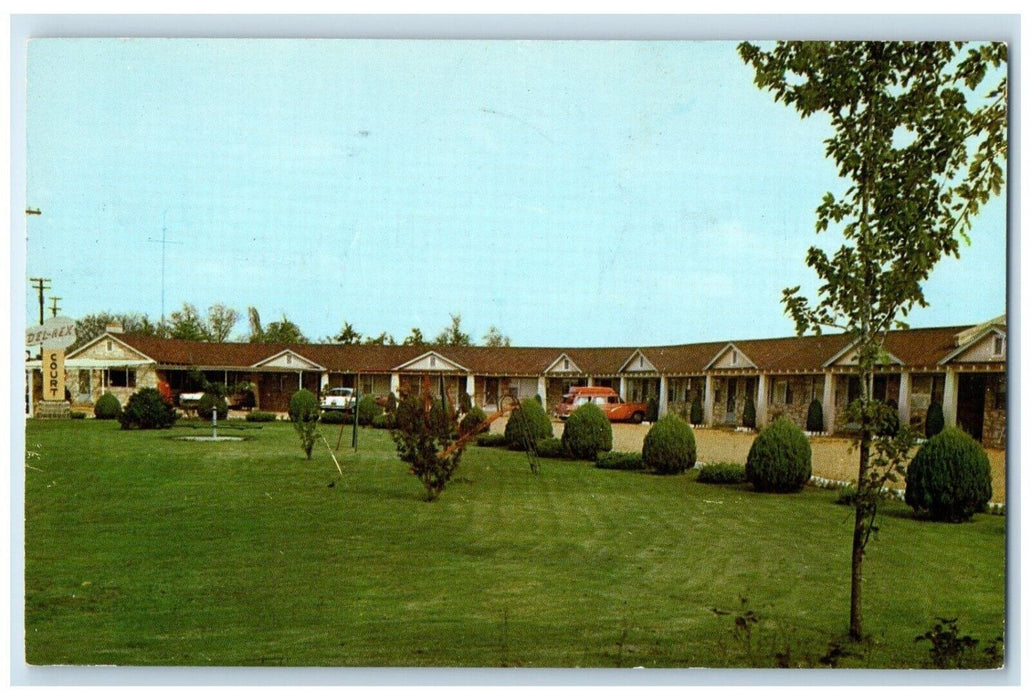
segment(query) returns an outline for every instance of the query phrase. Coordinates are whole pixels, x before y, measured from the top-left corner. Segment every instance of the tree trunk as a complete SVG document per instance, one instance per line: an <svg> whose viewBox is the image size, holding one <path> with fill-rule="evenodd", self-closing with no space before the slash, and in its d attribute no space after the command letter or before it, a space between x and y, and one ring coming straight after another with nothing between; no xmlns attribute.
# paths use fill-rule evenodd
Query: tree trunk
<svg viewBox="0 0 1031 700"><path fill-rule="evenodd" d="M860 444L860 460L856 507L852 546L851 569L850 614L849 634L852 640L861 641L863 625L862 602L862 572L869 527L869 504L867 498L873 496L869 492L868 475L867 473L870 453L870 435L864 412Z"/></svg>

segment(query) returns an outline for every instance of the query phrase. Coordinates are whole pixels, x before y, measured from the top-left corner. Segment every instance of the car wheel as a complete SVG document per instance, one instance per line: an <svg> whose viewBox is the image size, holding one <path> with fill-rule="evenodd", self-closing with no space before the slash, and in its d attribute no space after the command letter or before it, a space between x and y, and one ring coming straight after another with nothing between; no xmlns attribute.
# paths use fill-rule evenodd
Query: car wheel
<svg viewBox="0 0 1031 700"><path fill-rule="evenodd" d="M634 413L631 419L633 423L638 424L642 423L644 419L644 414L640 411Z"/></svg>

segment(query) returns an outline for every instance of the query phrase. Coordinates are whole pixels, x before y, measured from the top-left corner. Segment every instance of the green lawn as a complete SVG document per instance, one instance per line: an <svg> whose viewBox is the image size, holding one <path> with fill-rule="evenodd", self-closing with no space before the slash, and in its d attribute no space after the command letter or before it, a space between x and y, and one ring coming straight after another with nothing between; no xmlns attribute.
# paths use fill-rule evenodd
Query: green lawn
<svg viewBox="0 0 1031 700"><path fill-rule="evenodd" d="M586 463L545 460L535 477L521 453L469 447L455 480L434 504L423 501L424 489L396 458L387 431L361 430L359 453L341 448L342 478L321 441L308 462L290 425L237 423L243 443L195 443L170 438L204 431L184 426L167 431L121 431L116 421L30 421L27 429L25 599L26 653L29 664L370 666L705 667L773 665L778 652L790 665L819 666L818 658L847 631L851 510L834 504L835 492L812 490L793 495L756 494L747 487L699 485L692 474L670 477L598 470ZM1005 597L1005 518L985 514L962 526L915 521L901 503L886 506L867 558L864 608L869 641L851 648L841 666L926 667L929 645L913 641L940 617L958 617L960 630L987 642L1003 633ZM758 614L749 636L734 633L734 616L748 608ZM339 427L323 427L333 445Z"/></svg>

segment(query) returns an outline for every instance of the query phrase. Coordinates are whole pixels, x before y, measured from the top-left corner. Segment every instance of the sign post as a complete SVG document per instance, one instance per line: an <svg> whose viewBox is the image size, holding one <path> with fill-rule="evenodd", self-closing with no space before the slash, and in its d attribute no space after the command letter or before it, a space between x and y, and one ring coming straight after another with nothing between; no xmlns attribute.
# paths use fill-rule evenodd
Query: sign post
<svg viewBox="0 0 1031 700"><path fill-rule="evenodd" d="M75 341L75 321L66 317L54 317L40 325L26 329L26 347L42 346L43 397L36 415L41 418L70 418L70 404L65 398L66 375L65 368L65 349Z"/></svg>

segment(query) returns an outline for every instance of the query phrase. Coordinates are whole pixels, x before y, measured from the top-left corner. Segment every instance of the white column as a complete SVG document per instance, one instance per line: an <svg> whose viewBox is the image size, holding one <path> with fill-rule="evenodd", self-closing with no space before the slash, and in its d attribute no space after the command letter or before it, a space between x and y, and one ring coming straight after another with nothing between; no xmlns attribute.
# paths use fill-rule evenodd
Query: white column
<svg viewBox="0 0 1031 700"><path fill-rule="evenodd" d="M767 420L769 396L768 385L768 376L764 373L760 373L758 377L757 390L757 396L755 400L756 408L756 426L759 430L766 425Z"/></svg>
<svg viewBox="0 0 1031 700"><path fill-rule="evenodd" d="M395 396L399 396L400 384L400 377L399 373L392 373L390 377L390 390Z"/></svg>
<svg viewBox="0 0 1031 700"><path fill-rule="evenodd" d="M323 391L329 388L330 380L330 375L328 371L322 373L320 383L320 385Z"/></svg>
<svg viewBox="0 0 1031 700"><path fill-rule="evenodd" d="M27 418L34 418L33 383L33 369L26 369L26 380L27 384L26 389L26 394L28 398L28 409Z"/></svg>
<svg viewBox="0 0 1031 700"><path fill-rule="evenodd" d="M586 386L590 387L594 386L594 378L589 376L588 378L587 376L587 381Z"/></svg>
<svg viewBox="0 0 1031 700"><path fill-rule="evenodd" d="M714 423L713 409L714 405L714 382L711 374L706 374L705 379L704 414L704 424L711 427Z"/></svg>
<svg viewBox="0 0 1031 700"><path fill-rule="evenodd" d="M664 417L668 412L668 379L666 375L660 375L660 380L658 406L658 418Z"/></svg>
<svg viewBox="0 0 1031 700"><path fill-rule="evenodd" d="M469 395L472 406L476 406L475 391L476 390L475 375L473 374L468 374L467 376L466 393Z"/></svg>
<svg viewBox="0 0 1031 700"><path fill-rule="evenodd" d="M835 427L834 423L835 409L835 383L836 379L834 374L827 370L824 376L824 385L822 402L824 421L824 430L828 433L834 433Z"/></svg>
<svg viewBox="0 0 1031 700"><path fill-rule="evenodd" d="M619 376L619 393L625 402L628 400L627 395L627 380L625 376Z"/></svg>
<svg viewBox="0 0 1031 700"><path fill-rule="evenodd" d="M952 367L946 368L944 389L943 396L943 411L946 427L955 427L957 419L958 391L958 373Z"/></svg>
<svg viewBox="0 0 1031 700"><path fill-rule="evenodd" d="M911 409L911 373L907 371L902 371L900 375L899 393L898 400L899 408L898 406L899 420L901 425L906 426L910 425Z"/></svg>
<svg viewBox="0 0 1031 700"><path fill-rule="evenodd" d="M547 408L547 378L543 376L539 376L537 380L537 392L541 399L542 404Z"/></svg>
<svg viewBox="0 0 1031 700"><path fill-rule="evenodd" d="M303 371L298 371L298 390L299 390L303 389Z"/></svg>

